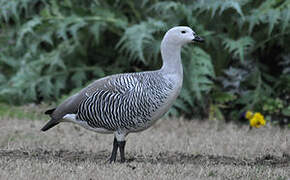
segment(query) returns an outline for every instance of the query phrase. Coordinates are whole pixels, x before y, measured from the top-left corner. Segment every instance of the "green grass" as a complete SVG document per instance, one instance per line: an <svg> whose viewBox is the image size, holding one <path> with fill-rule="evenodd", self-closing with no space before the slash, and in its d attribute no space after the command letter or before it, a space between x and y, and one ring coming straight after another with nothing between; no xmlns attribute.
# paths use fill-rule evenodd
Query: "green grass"
<svg viewBox="0 0 290 180"><path fill-rule="evenodd" d="M6 104L0 103L0 118L17 119L28 119L32 120L43 119L47 119L47 115L46 117L43 112L45 111L46 105L37 106L33 104L31 104L24 106L13 106Z"/></svg>

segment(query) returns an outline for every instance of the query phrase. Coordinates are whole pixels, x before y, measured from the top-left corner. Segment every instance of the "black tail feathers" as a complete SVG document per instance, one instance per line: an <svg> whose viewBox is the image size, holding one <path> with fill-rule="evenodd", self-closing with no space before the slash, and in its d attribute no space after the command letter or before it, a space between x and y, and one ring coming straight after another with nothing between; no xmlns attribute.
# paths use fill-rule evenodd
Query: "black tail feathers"
<svg viewBox="0 0 290 180"><path fill-rule="evenodd" d="M55 122L53 119L49 121L41 130L42 131L46 131L51 128L57 125L58 123L59 125L59 122Z"/></svg>
<svg viewBox="0 0 290 180"><path fill-rule="evenodd" d="M51 128L60 123L56 121L57 120L52 119L40 130L42 131L46 131ZM52 108L54 109L50 109L44 112L46 114L51 116L52 112L53 113L56 108Z"/></svg>
<svg viewBox="0 0 290 180"><path fill-rule="evenodd" d="M53 113L56 108L52 108L54 109L50 109L44 112L45 114L49 115Z"/></svg>

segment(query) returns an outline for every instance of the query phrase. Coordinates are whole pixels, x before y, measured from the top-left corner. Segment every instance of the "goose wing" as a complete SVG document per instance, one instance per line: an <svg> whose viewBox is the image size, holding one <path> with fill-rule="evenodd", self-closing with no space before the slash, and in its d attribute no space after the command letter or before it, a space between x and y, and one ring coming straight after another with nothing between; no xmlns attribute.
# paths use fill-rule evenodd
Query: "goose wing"
<svg viewBox="0 0 290 180"><path fill-rule="evenodd" d="M102 91L108 91L116 93L124 93L130 90L130 87L124 85L127 83L127 79L131 79L131 84L132 86L132 82L137 82L138 78L134 75L136 73L129 73L127 74L119 74L105 77L97 80L92 83L77 93L67 99L57 107L53 109L48 110L44 113L50 115L51 119L51 120L40 130L45 131L53 127L58 124L63 117L67 114L76 114L81 103L91 96L95 93ZM128 78L121 78L125 76ZM119 83L119 86L115 85ZM113 82L117 82L118 83L113 83Z"/></svg>

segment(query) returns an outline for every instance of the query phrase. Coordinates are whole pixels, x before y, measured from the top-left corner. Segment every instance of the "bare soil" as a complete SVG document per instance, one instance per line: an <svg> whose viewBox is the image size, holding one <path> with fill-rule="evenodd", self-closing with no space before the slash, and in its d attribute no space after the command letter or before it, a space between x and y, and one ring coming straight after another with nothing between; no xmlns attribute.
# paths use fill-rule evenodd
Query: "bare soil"
<svg viewBox="0 0 290 180"><path fill-rule="evenodd" d="M45 122L40 120L12 119L1 118L0 123L0 179L290 179L290 157L281 146L285 141L286 136L290 137L290 131L269 125L265 128L249 130L247 126L238 126L234 124L224 124L220 122L204 121L186 121L182 119L163 119L153 127L141 133L131 134L127 138L126 154L127 162L123 164L117 163L109 164L107 161L112 147L113 136L94 133L72 124L64 123L45 133L39 132L41 127Z"/></svg>
<svg viewBox="0 0 290 180"><path fill-rule="evenodd" d="M284 155L283 157L275 156L268 154L255 158L256 159L238 158L225 156L211 155L197 155L187 154L179 152L164 152L144 157L137 154L130 154L127 158L127 163L134 162L138 162L140 163L145 162L153 164L187 164L210 165L219 165L248 166L259 166L282 167L288 167L290 162L289 156ZM0 157L5 157L16 160L18 159L35 161L36 160L45 162L54 161L60 161L73 163L76 162L83 162L88 161L97 164L102 164L106 161L110 154L110 151L101 151L94 153L90 152L65 150L51 151L39 148L28 150L19 149L13 150L0 150Z"/></svg>

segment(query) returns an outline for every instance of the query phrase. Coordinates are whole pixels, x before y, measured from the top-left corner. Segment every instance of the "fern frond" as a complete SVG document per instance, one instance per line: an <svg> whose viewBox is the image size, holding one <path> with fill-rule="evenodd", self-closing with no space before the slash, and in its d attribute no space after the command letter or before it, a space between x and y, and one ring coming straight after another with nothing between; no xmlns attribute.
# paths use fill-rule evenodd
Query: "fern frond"
<svg viewBox="0 0 290 180"><path fill-rule="evenodd" d="M43 78L39 78L37 82L36 87L34 87L37 91L39 94L38 96L42 97L46 99L48 99L52 96L54 92L54 88L55 88L52 83L52 77L50 76L44 76Z"/></svg>
<svg viewBox="0 0 290 180"><path fill-rule="evenodd" d="M19 64L18 61L14 58L9 56L3 55L5 54L0 54L0 63L3 65L9 66L16 69L18 66L19 68Z"/></svg>
<svg viewBox="0 0 290 180"><path fill-rule="evenodd" d="M154 41L154 37L153 34L159 31L161 31L165 29L166 25L164 22L155 20L153 19L148 19L148 21L142 22L139 24L134 25L127 29L124 34L120 40L117 44L116 48L120 48L119 49L120 52L124 52L128 54L130 60L136 60L136 59L140 60L144 63L147 64L146 59L144 55L144 49L149 46Z"/></svg>
<svg viewBox="0 0 290 180"><path fill-rule="evenodd" d="M189 107L186 103L188 102L185 100L183 100L179 98L180 99L177 99L174 103L173 107L178 109L178 110L183 112L184 113L191 114L192 111L191 110L190 105Z"/></svg>
<svg viewBox="0 0 290 180"><path fill-rule="evenodd" d="M268 35L270 35L272 32L274 27L278 22L280 18L281 14L280 16L280 11L274 9L270 9L267 13L267 17L268 19L267 21L269 25Z"/></svg>
<svg viewBox="0 0 290 180"><path fill-rule="evenodd" d="M188 61L190 62L185 62L185 66L186 68L184 70L186 75L184 79L185 83L185 88L189 88L189 89L194 96L192 97L196 97L199 100L203 99L202 98L202 93L206 93L209 92L212 87L213 83L210 78L215 76L214 70L212 65L210 56L205 52L201 49L197 47L193 47L195 48L190 48L186 49L186 51L189 56L188 57Z"/></svg>
<svg viewBox="0 0 290 180"><path fill-rule="evenodd" d="M72 77L71 78L72 81L76 87L80 87L82 86L85 79L86 79L86 75L85 72L81 71L77 71L75 72L74 72Z"/></svg>
<svg viewBox="0 0 290 180"><path fill-rule="evenodd" d="M181 3L172 1L165 1L161 2L158 2L152 5L150 9L154 10L155 11L160 14L168 14L168 11L172 11L176 10L180 7Z"/></svg>
<svg viewBox="0 0 290 180"><path fill-rule="evenodd" d="M5 0L1 0L0 3L0 13L1 11L0 19L1 19L6 22L10 21L8 20L10 19L14 19L18 23L23 13L27 14L28 7L38 2L38 0L37 1L33 0L8 0L10 1Z"/></svg>
<svg viewBox="0 0 290 180"><path fill-rule="evenodd" d="M224 11L231 8L235 10L243 19L244 17L244 15L242 11L242 7L245 3L246 5L246 1L232 0L222 0L218 1L212 0L199 0L196 4L196 8L199 9L201 10L199 11L211 11L211 17L213 18L216 14L216 13L219 8L219 15L222 15Z"/></svg>
<svg viewBox="0 0 290 180"><path fill-rule="evenodd" d="M22 43L24 36L28 34L29 33L33 35L35 35L34 32L34 28L39 25L41 24L41 19L39 17L35 17L23 25L18 33L17 46L21 46L22 44Z"/></svg>
<svg viewBox="0 0 290 180"><path fill-rule="evenodd" d="M242 37L237 40L233 40L233 39L226 38L223 40L223 44L227 50L231 53L233 53L234 58L239 58L243 63L245 55L246 54L251 50L251 48L254 46L255 42L250 36L244 36L246 37Z"/></svg>
<svg viewBox="0 0 290 180"><path fill-rule="evenodd" d="M234 9L242 18L244 18L244 14L243 14L241 6L243 5L243 2L239 0L232 0L228 1L228 0L224 2L223 3L220 8L220 15L226 10L230 8Z"/></svg>
<svg viewBox="0 0 290 180"><path fill-rule="evenodd" d="M282 55L282 59L283 59L279 64L281 67L282 65L282 73L286 75L286 74L290 74L290 54L286 54L288 55Z"/></svg>
<svg viewBox="0 0 290 180"><path fill-rule="evenodd" d="M290 1L288 1L288 0L283 3L276 1L266 0L261 3L258 7L258 8L252 10L250 14L246 17L246 21L249 23L249 33L252 33L254 27L257 26L262 23L268 24L268 36L270 36L273 31L274 28L282 29L282 32L284 32L289 23L289 16Z"/></svg>
<svg viewBox="0 0 290 180"><path fill-rule="evenodd" d="M4 81L5 83L7 79L6 78L1 72L0 74L0 84L4 84Z"/></svg>
<svg viewBox="0 0 290 180"><path fill-rule="evenodd" d="M289 7L285 9L281 12L281 19L283 19L282 24L282 33L284 33L287 27L288 28L289 28L290 20L290 13L289 8L290 10L290 5L289 3Z"/></svg>
<svg viewBox="0 0 290 180"><path fill-rule="evenodd" d="M100 40L101 32L101 27L105 25L104 24L103 22L94 22L91 26L90 24L89 30L94 36L95 43L98 44L99 44Z"/></svg>

